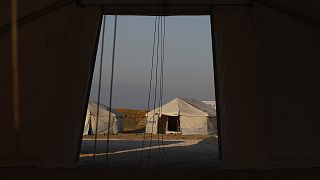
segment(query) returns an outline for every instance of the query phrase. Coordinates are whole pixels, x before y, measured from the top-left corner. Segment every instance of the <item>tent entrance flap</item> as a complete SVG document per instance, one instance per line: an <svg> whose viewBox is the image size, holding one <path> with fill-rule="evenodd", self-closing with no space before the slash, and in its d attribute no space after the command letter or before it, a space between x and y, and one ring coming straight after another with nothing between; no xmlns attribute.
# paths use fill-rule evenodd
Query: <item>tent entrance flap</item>
<svg viewBox="0 0 320 180"><path fill-rule="evenodd" d="M180 125L179 116L168 116L168 118L167 131L171 131L178 132L180 131Z"/></svg>
<svg viewBox="0 0 320 180"><path fill-rule="evenodd" d="M158 128L157 130L159 134L164 134L166 133L168 118L170 116L165 115L161 115L161 117L159 119L158 124Z"/></svg>

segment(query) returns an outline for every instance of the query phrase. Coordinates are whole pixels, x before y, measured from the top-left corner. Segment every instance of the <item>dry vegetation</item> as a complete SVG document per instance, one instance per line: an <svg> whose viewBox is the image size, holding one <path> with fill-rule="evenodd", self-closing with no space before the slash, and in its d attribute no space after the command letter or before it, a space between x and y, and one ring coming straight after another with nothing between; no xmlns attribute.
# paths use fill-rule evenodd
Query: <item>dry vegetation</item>
<svg viewBox="0 0 320 180"><path fill-rule="evenodd" d="M144 132L145 128L145 116L146 112L145 110L141 110L123 109L116 109L116 110L124 115L124 132L129 133L140 133Z"/></svg>

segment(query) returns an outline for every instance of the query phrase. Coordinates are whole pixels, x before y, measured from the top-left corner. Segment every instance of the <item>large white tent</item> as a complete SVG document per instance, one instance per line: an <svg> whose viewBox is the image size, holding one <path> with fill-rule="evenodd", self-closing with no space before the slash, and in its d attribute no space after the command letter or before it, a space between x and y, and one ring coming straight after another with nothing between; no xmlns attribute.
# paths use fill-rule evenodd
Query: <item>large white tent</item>
<svg viewBox="0 0 320 180"><path fill-rule="evenodd" d="M101 134L108 133L108 125L110 121L110 133L112 134L120 132L122 132L124 128L123 121L123 117L121 113L114 111L111 112L111 119L109 122L109 112L107 107L101 104L100 103L99 110L99 115L97 133ZM98 104L94 102L90 102L88 105L86 118L84 128L83 135L94 134L96 133L97 114Z"/></svg>
<svg viewBox="0 0 320 180"><path fill-rule="evenodd" d="M175 133L180 132L184 135L195 134L213 134L217 133L216 118L216 113L213 107L207 104L197 100L184 98L176 98L171 101L147 113L147 118L146 133Z"/></svg>

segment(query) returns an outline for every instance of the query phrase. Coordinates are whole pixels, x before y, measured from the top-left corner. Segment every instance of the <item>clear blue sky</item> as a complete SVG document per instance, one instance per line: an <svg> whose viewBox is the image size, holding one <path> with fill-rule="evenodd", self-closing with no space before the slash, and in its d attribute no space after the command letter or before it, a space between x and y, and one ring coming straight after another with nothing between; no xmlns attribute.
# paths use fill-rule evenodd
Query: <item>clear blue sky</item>
<svg viewBox="0 0 320 180"><path fill-rule="evenodd" d="M210 21L209 16L172 16L166 18L166 34L164 72L164 95L163 99L165 103L176 97L192 98L202 100L214 100L212 56L210 26ZM145 16L118 16L118 20L115 61L114 86L112 107L117 108L146 109L148 92L150 73L154 24L155 17ZM109 93L111 66L114 16L107 16L103 62L103 70L101 96L101 102L105 104L109 104ZM98 73L100 64L101 42L100 38L90 99L97 101L98 81Z"/></svg>

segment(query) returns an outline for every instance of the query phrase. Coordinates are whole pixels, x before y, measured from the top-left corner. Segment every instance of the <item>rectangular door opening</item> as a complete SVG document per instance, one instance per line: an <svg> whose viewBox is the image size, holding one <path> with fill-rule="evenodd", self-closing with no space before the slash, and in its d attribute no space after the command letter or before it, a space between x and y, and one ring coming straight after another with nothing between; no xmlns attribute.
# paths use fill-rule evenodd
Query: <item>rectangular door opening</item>
<svg viewBox="0 0 320 180"><path fill-rule="evenodd" d="M180 132L180 125L179 116L168 116L168 120L167 131L169 133L176 133Z"/></svg>

